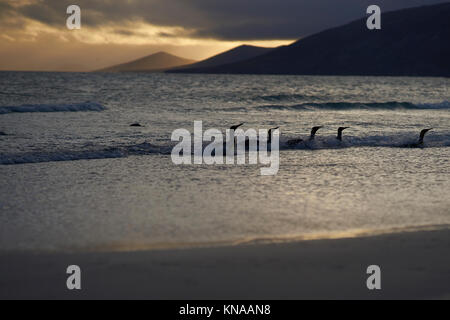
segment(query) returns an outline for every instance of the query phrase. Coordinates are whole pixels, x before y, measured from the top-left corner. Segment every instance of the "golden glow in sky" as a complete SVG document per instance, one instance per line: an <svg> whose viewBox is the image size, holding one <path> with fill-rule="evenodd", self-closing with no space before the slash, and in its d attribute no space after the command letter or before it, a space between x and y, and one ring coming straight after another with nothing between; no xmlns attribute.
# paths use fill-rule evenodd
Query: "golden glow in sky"
<svg viewBox="0 0 450 320"><path fill-rule="evenodd" d="M36 4L40 1L26 0L18 1L0 0L0 5L6 6L0 17L0 26L2 30L0 37L0 70L37 70L60 71L89 71L128 61L160 51L165 51L188 59L201 60L245 43L251 45L270 47L288 44L295 40L231 41L195 36L195 29L176 26L161 26L141 20L131 20L119 23L108 23L96 25L83 24L83 14L81 30L69 30L66 26L66 20L69 15L61 11L61 23L44 23L38 20L19 13L19 9L30 3ZM36 11L32 13L40 14Z"/></svg>

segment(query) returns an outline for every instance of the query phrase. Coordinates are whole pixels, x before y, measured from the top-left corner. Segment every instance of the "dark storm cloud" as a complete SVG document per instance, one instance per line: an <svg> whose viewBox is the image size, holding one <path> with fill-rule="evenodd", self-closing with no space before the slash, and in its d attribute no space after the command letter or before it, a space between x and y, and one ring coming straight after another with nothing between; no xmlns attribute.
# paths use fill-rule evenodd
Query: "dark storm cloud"
<svg viewBox="0 0 450 320"><path fill-rule="evenodd" d="M31 4L19 7L18 11L23 15L28 18L52 25L53 24L60 24L65 21L65 14L67 6L66 7L62 6L56 2L50 1L45 1L34 4Z"/></svg>
<svg viewBox="0 0 450 320"><path fill-rule="evenodd" d="M13 9L8 3L0 2L0 19L1 19L8 16L9 15L13 12Z"/></svg>
<svg viewBox="0 0 450 320"><path fill-rule="evenodd" d="M142 21L161 26L183 27L192 30L191 36L201 38L213 38L227 40L256 40L289 39L297 38L365 16L365 11L368 5L377 4L385 11L408 7L445 2L445 0L293 0L138 0L119 1L107 0L79 0L75 1L57 0L44 0L36 3L23 6L18 9L21 14L29 18L54 26L64 26L67 6L76 3L82 8L82 24L91 26L113 25L119 27L134 21Z"/></svg>

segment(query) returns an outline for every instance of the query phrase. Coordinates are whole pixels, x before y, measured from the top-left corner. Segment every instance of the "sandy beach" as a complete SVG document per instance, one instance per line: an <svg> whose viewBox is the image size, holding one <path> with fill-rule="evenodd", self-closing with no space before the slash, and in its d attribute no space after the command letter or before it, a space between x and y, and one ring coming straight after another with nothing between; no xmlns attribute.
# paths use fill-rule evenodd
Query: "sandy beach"
<svg viewBox="0 0 450 320"><path fill-rule="evenodd" d="M360 299L450 299L450 230L446 230L409 232L357 238L302 241L277 244L243 245L226 247L126 252L52 254L0 253L0 299L7 299L187 299ZM73 264L80 265L82 272L82 288L79 292L66 290L66 267ZM373 263L381 267L381 290L369 291L366 286L366 268Z"/></svg>

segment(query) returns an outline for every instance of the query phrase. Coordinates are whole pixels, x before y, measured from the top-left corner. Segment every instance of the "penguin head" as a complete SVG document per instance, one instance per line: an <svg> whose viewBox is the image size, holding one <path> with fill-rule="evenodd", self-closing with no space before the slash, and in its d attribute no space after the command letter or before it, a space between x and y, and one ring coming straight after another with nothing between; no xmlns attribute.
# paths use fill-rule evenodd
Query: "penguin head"
<svg viewBox="0 0 450 320"><path fill-rule="evenodd" d="M237 125L235 125L230 127L230 130L235 130L244 124L245 123L241 123Z"/></svg>
<svg viewBox="0 0 450 320"><path fill-rule="evenodd" d="M323 127L324 126L316 126L312 128L311 132L310 139L314 139L314 137L317 131Z"/></svg>
<svg viewBox="0 0 450 320"><path fill-rule="evenodd" d="M434 128L430 128L426 129L423 129L420 133L419 141L418 143L419 145L423 144L423 142L425 135L428 131L432 130Z"/></svg>
<svg viewBox="0 0 450 320"><path fill-rule="evenodd" d="M269 129L269 134L273 133L271 132L273 131L279 129L279 127L277 127Z"/></svg>
<svg viewBox="0 0 450 320"><path fill-rule="evenodd" d="M434 128L429 128L427 129L423 129L420 133L420 141L422 141L424 137L427 132L433 129Z"/></svg>

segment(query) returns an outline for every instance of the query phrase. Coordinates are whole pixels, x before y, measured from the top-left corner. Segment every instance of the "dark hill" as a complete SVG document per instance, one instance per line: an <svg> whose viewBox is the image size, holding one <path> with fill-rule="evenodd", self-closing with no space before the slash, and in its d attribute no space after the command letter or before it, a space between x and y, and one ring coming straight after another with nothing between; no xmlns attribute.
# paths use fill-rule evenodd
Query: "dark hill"
<svg viewBox="0 0 450 320"><path fill-rule="evenodd" d="M174 67L191 64L196 61L186 59L176 56L170 54L165 52L159 52L154 54L126 63L113 66L96 71L99 72L160 72Z"/></svg>
<svg viewBox="0 0 450 320"><path fill-rule="evenodd" d="M170 70L167 72L176 72L195 73L195 70L199 68L204 68L213 67L221 65L233 63L246 60L269 52L274 48L268 48L253 46L246 45L242 45L214 56L202 61L187 66L179 67Z"/></svg>
<svg viewBox="0 0 450 320"><path fill-rule="evenodd" d="M277 48L266 54L237 63L227 64L215 67L197 69L196 72L209 73L262 74L343 75L427 76L450 76L450 3L420 7L381 13L381 30L368 30L366 26L366 17L343 26L327 30L300 40L289 46Z"/></svg>

